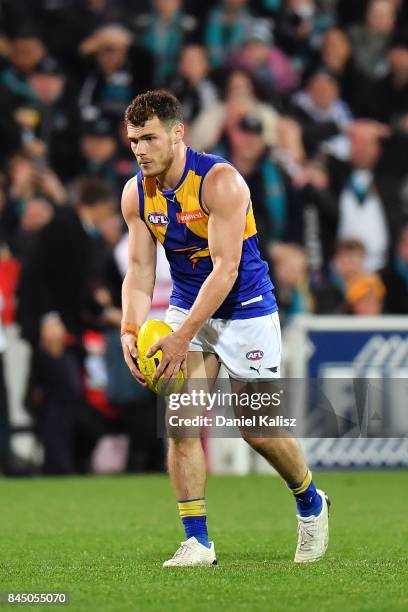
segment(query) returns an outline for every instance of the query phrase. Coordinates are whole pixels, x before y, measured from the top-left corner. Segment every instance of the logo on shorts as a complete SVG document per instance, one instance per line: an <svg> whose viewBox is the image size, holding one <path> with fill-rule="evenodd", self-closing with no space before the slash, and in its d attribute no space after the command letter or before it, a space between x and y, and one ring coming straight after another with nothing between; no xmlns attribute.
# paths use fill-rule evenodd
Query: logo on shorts
<svg viewBox="0 0 408 612"><path fill-rule="evenodd" d="M156 212L152 212L148 214L148 219L149 223L158 227L160 227L167 226L170 222L169 218L165 215L166 214Z"/></svg>
<svg viewBox="0 0 408 612"><path fill-rule="evenodd" d="M246 359L253 361L256 361L262 359L264 355L263 351L259 350L253 350L246 353Z"/></svg>

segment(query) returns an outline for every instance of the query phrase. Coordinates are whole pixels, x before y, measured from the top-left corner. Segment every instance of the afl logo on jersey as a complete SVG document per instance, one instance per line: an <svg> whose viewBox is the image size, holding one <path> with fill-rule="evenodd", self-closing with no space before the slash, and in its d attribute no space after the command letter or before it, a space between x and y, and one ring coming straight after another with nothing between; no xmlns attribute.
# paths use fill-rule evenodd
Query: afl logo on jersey
<svg viewBox="0 0 408 612"><path fill-rule="evenodd" d="M148 222L157 227L161 227L166 226L170 223L169 219L165 214L156 212L153 212L148 214Z"/></svg>
<svg viewBox="0 0 408 612"><path fill-rule="evenodd" d="M261 360L264 355L263 351L259 350L251 350L253 351L249 351L246 355L246 359L254 361Z"/></svg>

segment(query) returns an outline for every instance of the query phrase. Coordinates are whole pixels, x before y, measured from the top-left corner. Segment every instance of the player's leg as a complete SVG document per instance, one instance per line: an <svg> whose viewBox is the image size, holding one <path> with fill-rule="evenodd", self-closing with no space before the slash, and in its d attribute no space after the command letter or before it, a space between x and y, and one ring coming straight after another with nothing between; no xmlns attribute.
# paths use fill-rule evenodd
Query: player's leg
<svg viewBox="0 0 408 612"><path fill-rule="evenodd" d="M169 438L168 451L168 467L171 480L177 499L195 499L204 497L206 480L206 466L204 453L200 437L174 437ZM206 392L211 390L208 382L216 379L220 367L217 357L213 354L194 351L188 353L187 366L190 392L194 383L197 390L204 387Z"/></svg>
<svg viewBox="0 0 408 612"><path fill-rule="evenodd" d="M310 562L319 560L325 553L328 545L328 515L330 502L328 496L322 491L317 489L313 481L311 472L306 465L299 442L292 438L260 438L244 435L244 439L275 468L285 481L292 492L296 502L298 514L298 543L295 555L295 562Z"/></svg>
<svg viewBox="0 0 408 612"><path fill-rule="evenodd" d="M324 555L328 540L328 502L324 493L316 489L298 441L284 433L284 437L269 437L256 435L243 431L243 438L273 466L282 477L293 494L296 502L299 524L299 542L294 561L314 561ZM231 378L232 390L238 394L245 393L248 397L251 393L251 387L245 385L243 381L252 381L263 380L261 391L266 391L269 383L271 396L276 389L273 384L279 376L281 338L278 314L250 319L230 321L228 327L220 333L216 349Z"/></svg>
<svg viewBox="0 0 408 612"><path fill-rule="evenodd" d="M207 512L205 496L206 474L205 456L199 435L192 437L182 435L178 436L171 431L168 448L168 470L178 504L179 513L185 532L186 540L176 552L174 557L164 563L164 567L203 565L211 565L216 563L214 544L209 541L207 526ZM194 389L198 391L202 389L206 392L211 391L212 382L217 377L220 365L215 354L196 351L190 351L187 358L188 386L189 393ZM188 415L193 416L186 408L183 412ZM198 414L197 408L194 408L194 415Z"/></svg>
<svg viewBox="0 0 408 612"><path fill-rule="evenodd" d="M313 515L319 515L322 508L322 499L318 493L311 477L311 473L305 461L303 453L299 442L295 438L287 437L256 437L249 434L243 433L243 437L248 444L257 452L265 458L268 462L280 475L283 478L294 495L297 506L298 512L301 516L307 517Z"/></svg>

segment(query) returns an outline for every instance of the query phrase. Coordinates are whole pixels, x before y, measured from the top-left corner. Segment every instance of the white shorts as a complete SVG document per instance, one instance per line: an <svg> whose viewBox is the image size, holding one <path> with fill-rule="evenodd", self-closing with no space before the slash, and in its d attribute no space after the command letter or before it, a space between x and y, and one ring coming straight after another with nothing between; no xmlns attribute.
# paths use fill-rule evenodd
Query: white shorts
<svg viewBox="0 0 408 612"><path fill-rule="evenodd" d="M281 335L278 311L268 315L246 319L222 319L212 318L207 321L191 341L189 350L216 354L231 377L240 380L254 379L263 380L279 378L280 372L281 348ZM188 314L188 310L175 306L169 306L164 321L175 330L180 326Z"/></svg>

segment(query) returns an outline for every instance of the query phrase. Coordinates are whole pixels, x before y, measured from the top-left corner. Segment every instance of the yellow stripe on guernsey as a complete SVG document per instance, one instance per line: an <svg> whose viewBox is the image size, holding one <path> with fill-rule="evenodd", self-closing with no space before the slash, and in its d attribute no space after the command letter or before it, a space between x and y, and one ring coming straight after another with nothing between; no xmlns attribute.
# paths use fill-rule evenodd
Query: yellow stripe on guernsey
<svg viewBox="0 0 408 612"><path fill-rule="evenodd" d="M181 518L189 516L206 516L207 512L207 508L206 503L204 499L195 499L197 500L183 501L178 502L178 506L179 514Z"/></svg>
<svg viewBox="0 0 408 612"><path fill-rule="evenodd" d="M202 181L202 177L196 174L195 171L190 169L181 185L174 192L178 203L181 207L182 215L179 221L181 226L186 226L194 234L203 239L208 239L208 217L200 207L199 202L200 185ZM144 218L155 237L163 244L165 240L168 227L168 223L160 223L160 214L165 218L169 218L168 201L163 193L158 189L155 177L149 177L144 179ZM253 236L257 233L253 210L251 201L247 212L244 240Z"/></svg>
<svg viewBox="0 0 408 612"><path fill-rule="evenodd" d="M309 486L312 480L312 474L310 470L308 470L307 474L304 480L300 485L299 487L295 488L291 488L292 494L297 495L304 492Z"/></svg>

